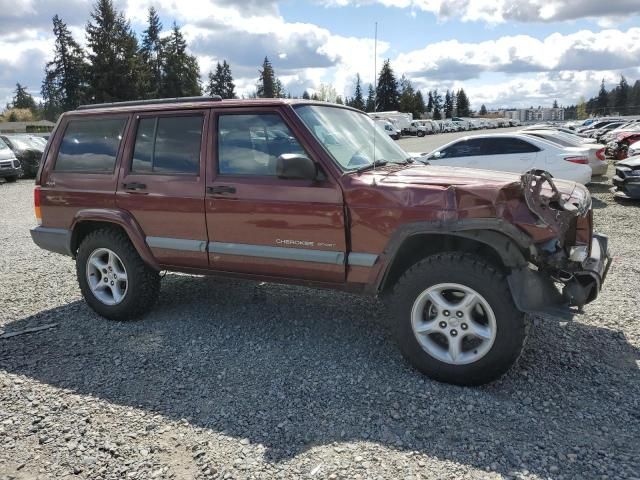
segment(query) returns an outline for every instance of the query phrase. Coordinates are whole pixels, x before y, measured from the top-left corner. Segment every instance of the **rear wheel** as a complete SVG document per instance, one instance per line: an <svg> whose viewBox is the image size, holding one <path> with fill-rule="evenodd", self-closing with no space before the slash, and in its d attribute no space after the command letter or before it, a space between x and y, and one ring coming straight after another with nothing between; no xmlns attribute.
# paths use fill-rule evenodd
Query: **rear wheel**
<svg viewBox="0 0 640 480"><path fill-rule="evenodd" d="M499 378L511 367L521 353L525 338L525 315L516 309L505 277L481 257L459 253L444 253L425 258L406 271L395 287L390 302L395 334L402 353L418 370L439 381L462 385L480 385Z"/></svg>
<svg viewBox="0 0 640 480"><path fill-rule="evenodd" d="M418 137L423 137L425 136L425 132L421 131L418 131L417 134Z"/></svg>
<svg viewBox="0 0 640 480"><path fill-rule="evenodd" d="M107 318L117 320L126 320L133 319L142 315L152 308L158 297L160 282L158 273L143 262L127 236L123 232L113 229L101 229L92 232L84 238L78 250L76 261L76 266L78 281L85 300L94 311Z"/></svg>

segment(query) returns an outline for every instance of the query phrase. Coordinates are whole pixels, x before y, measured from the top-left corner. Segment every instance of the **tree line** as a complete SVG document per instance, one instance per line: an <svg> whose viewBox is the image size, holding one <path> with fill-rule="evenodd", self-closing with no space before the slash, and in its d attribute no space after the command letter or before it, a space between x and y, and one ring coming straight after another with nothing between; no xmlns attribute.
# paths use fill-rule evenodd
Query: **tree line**
<svg viewBox="0 0 640 480"><path fill-rule="evenodd" d="M625 115L640 115L640 80L636 80L632 87L624 76L625 75L621 75L619 82L615 87L608 91L603 78L598 94L588 100L581 98L578 104L569 106L565 108L565 119L584 119L590 116Z"/></svg>
<svg viewBox="0 0 640 480"><path fill-rule="evenodd" d="M115 8L112 0L96 0L85 29L87 49L83 48L71 33L66 23L57 15L53 16L54 52L53 59L46 64L41 89L42 103L37 104L24 85L17 83L13 100L6 108L16 110L8 116L10 120L40 118L55 120L62 112L75 109L82 104L146 99L209 95L218 95L225 99L236 98L235 85L230 66L225 59L208 74L208 82L201 84L199 62L188 50L186 40L175 21L169 31L165 32L157 10L153 7L149 8L146 27L139 39L122 12ZM365 94L360 75L356 75L355 90L352 97L342 98L331 85L321 84L311 95L306 90L301 97L349 105L366 112L396 110L413 113L415 118L420 118L425 112L436 119L471 115L469 100L462 88L456 92L447 90L444 96L436 90L428 92L426 102L421 91L404 75L398 80L387 58L381 69L374 89L370 83ZM269 60L266 56L258 73L256 88L249 98L291 98L291 93L286 91ZM20 112L30 112L31 118L16 118Z"/></svg>
<svg viewBox="0 0 640 480"><path fill-rule="evenodd" d="M425 113L434 119L451 118L455 116L467 117L471 115L470 102L463 88L456 92L447 90L444 96L436 90L428 91L426 103L421 91L415 88L410 80L404 75L398 80L392 68L389 59L384 62L377 79L376 86L369 84L366 97L364 95L360 74L356 75L355 87L353 96L346 99L346 105L368 112L381 111L399 111L407 113L412 113L414 118L421 118Z"/></svg>

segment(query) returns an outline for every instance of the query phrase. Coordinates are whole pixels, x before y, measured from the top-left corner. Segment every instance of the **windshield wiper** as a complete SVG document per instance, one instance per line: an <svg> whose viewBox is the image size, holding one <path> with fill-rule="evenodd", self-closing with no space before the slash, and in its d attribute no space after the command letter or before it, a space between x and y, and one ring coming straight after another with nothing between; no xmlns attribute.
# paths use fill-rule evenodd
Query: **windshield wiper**
<svg viewBox="0 0 640 480"><path fill-rule="evenodd" d="M353 172L358 173L359 173L372 169L376 167L386 166L388 162L385 160L375 160L375 161L369 164L354 170Z"/></svg>

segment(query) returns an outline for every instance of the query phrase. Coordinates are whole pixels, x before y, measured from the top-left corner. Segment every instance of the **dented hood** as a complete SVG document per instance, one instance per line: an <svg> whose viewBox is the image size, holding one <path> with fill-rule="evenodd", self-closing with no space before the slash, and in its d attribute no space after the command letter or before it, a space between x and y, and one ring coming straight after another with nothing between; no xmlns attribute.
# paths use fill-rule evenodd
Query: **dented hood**
<svg viewBox="0 0 640 480"><path fill-rule="evenodd" d="M423 165L416 165L397 171L388 173L382 178L378 180L379 184L384 185L402 184L404 186L417 185L466 186L485 189L492 188L499 190L504 187L520 184L522 175L517 173L458 167ZM576 183L563 180L554 180L554 183L562 195L567 198L571 197L577 187ZM547 185L542 192L552 192L551 186Z"/></svg>

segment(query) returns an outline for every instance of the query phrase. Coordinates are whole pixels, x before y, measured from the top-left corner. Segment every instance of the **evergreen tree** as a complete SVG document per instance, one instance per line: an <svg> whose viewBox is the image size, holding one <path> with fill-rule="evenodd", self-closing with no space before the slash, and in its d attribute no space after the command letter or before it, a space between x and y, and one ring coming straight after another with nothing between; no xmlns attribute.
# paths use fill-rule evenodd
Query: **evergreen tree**
<svg viewBox="0 0 640 480"><path fill-rule="evenodd" d="M631 105L631 109L628 111L632 114L640 114L640 80L636 80L631 90L630 101Z"/></svg>
<svg viewBox="0 0 640 480"><path fill-rule="evenodd" d="M487 115L487 110L485 105L483 104L482 103L479 113L479 115L483 116Z"/></svg>
<svg viewBox="0 0 640 480"><path fill-rule="evenodd" d="M376 109L376 105L375 92L373 87L370 83L369 85L368 92L367 100L366 98L365 111L368 112L374 112Z"/></svg>
<svg viewBox="0 0 640 480"><path fill-rule="evenodd" d="M307 90L306 89L303 93L302 98L306 100L310 100L311 98Z"/></svg>
<svg viewBox="0 0 640 480"><path fill-rule="evenodd" d="M344 102L341 96L339 95L337 95L336 98L335 103L340 105L344 105Z"/></svg>
<svg viewBox="0 0 640 480"><path fill-rule="evenodd" d="M199 66L196 58L188 53L186 42L178 26L174 23L171 35L163 40L162 48L163 56L164 73L161 91L161 97L173 97L196 96L201 95L201 89L199 79Z"/></svg>
<svg viewBox="0 0 640 480"><path fill-rule="evenodd" d="M212 96L214 95L218 95L224 99L231 99L236 98L235 89L235 84L234 84L230 68L225 59L221 65L218 61L216 66L216 70L215 74L211 72L209 74L209 83L207 89L207 93Z"/></svg>
<svg viewBox="0 0 640 480"><path fill-rule="evenodd" d="M627 81L624 75L621 75L619 84L616 88L615 103L614 102L615 107L619 113L624 115L627 111L629 99L629 91L630 89Z"/></svg>
<svg viewBox="0 0 640 480"><path fill-rule="evenodd" d="M552 107L552 108L557 109L559 108L557 100L554 100Z"/></svg>
<svg viewBox="0 0 640 480"><path fill-rule="evenodd" d="M107 102L136 99L140 97L141 69L141 63L139 58L137 40L123 14L116 11L111 0L97 0L90 17L91 19L86 27L87 43L90 50L88 57L90 65L88 79L91 96L95 102Z"/></svg>
<svg viewBox="0 0 640 480"><path fill-rule="evenodd" d="M36 104L34 99L31 94L27 93L27 88L23 86L19 83L16 84L16 89L14 92L14 96L11 104L11 108L18 109L27 109L32 111L32 112L36 110Z"/></svg>
<svg viewBox="0 0 640 480"><path fill-rule="evenodd" d="M457 112L458 116L463 117L469 117L471 113L470 110L470 103L465 91L461 88L457 94Z"/></svg>
<svg viewBox="0 0 640 480"><path fill-rule="evenodd" d="M376 91L376 111L387 111L398 110L399 104L398 83L391 67L389 59L384 61L384 62L379 75Z"/></svg>
<svg viewBox="0 0 640 480"><path fill-rule="evenodd" d="M437 120L442 119L442 96L438 93L437 89L433 91L432 96L433 118Z"/></svg>
<svg viewBox="0 0 640 480"><path fill-rule="evenodd" d="M227 99L232 99L236 98L235 85L229 64L224 59L222 67L223 93L222 98Z"/></svg>
<svg viewBox="0 0 640 480"><path fill-rule="evenodd" d="M445 95L444 106L444 114L445 118L452 118L453 114L453 103L452 99L451 94L447 88L447 90Z"/></svg>
<svg viewBox="0 0 640 480"><path fill-rule="evenodd" d="M408 113L413 113L415 109L415 91L409 79L408 80L404 74L399 83L400 90L399 103L399 108L401 112Z"/></svg>
<svg viewBox="0 0 640 480"><path fill-rule="evenodd" d="M587 118L586 104L584 98L580 96L580 100L576 108L576 117L578 120L582 120Z"/></svg>
<svg viewBox="0 0 640 480"><path fill-rule="evenodd" d="M428 102L426 108L426 112L428 113L432 113L433 111L433 95L431 91L429 91L428 94Z"/></svg>
<svg viewBox="0 0 640 480"><path fill-rule="evenodd" d="M366 108L366 104L363 96L361 84L361 79L359 73L356 76L356 83L355 87L354 96L350 102L350 106L359 110L364 111Z"/></svg>
<svg viewBox="0 0 640 480"><path fill-rule="evenodd" d="M140 50L140 54L142 65L142 84L143 88L142 95L145 98L159 98L162 89L163 75L163 43L160 37L162 26L157 12L153 6L150 6L148 16L148 27L143 31L142 45Z"/></svg>
<svg viewBox="0 0 640 480"><path fill-rule="evenodd" d="M86 102L87 84L87 66L85 62L85 55L82 49L72 36L67 26L56 14L53 18L53 31L55 39L53 60L47 63L41 91L44 101L43 110L47 119L54 120L61 112L75 109L82 103Z"/></svg>
<svg viewBox="0 0 640 480"><path fill-rule="evenodd" d="M604 77L601 83L600 88L597 99L595 105L597 113L602 115L606 114L608 105L608 93L605 86Z"/></svg>
<svg viewBox="0 0 640 480"><path fill-rule="evenodd" d="M257 86L257 95L261 98L277 98L276 94L277 86L276 84L277 80L271 63L266 55L262 67L259 71L259 78Z"/></svg>
<svg viewBox="0 0 640 480"><path fill-rule="evenodd" d="M417 90L415 95L414 104L414 109L413 113L415 118L422 118L422 117L426 110L426 108L423 96L420 90Z"/></svg>

